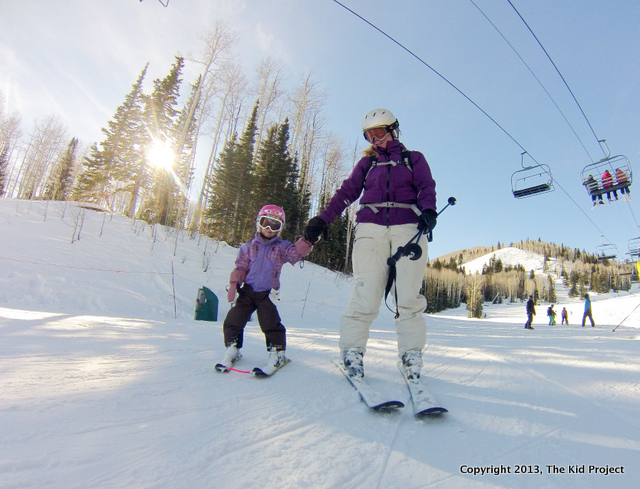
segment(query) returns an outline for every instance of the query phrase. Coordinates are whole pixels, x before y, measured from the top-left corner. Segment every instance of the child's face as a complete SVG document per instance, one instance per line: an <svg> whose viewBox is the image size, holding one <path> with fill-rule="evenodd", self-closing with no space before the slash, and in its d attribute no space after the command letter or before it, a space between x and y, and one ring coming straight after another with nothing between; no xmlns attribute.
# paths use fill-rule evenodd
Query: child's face
<svg viewBox="0 0 640 489"><path fill-rule="evenodd" d="M268 227L266 227L261 229L261 233L266 239L270 239L276 236L277 234L277 232L273 231Z"/></svg>

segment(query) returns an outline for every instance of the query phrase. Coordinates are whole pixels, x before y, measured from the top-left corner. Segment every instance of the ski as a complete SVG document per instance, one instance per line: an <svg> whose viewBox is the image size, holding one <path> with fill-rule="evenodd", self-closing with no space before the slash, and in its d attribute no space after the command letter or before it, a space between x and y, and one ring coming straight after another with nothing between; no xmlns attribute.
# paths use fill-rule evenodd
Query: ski
<svg viewBox="0 0 640 489"><path fill-rule="evenodd" d="M284 362L275 368L274 370L270 372L258 367L253 368L251 372L253 375L260 378L267 377L271 376L281 368L287 364L291 362L291 360L287 358L286 358Z"/></svg>
<svg viewBox="0 0 640 489"><path fill-rule="evenodd" d="M332 361L340 370L356 390L365 404L372 410L387 410L400 408L404 408L404 403L400 401L387 397L383 394L372 387L362 378L351 376L349 376L343 364L337 360Z"/></svg>
<svg viewBox="0 0 640 489"><path fill-rule="evenodd" d="M215 368L215 370L221 373L225 373L232 369L232 368L242 356L240 354L231 364L227 366L221 363L217 363L214 368Z"/></svg>
<svg viewBox="0 0 640 489"><path fill-rule="evenodd" d="M401 362L398 362L398 366L407 384L413 405L415 416L419 417L423 416L438 415L448 412L446 408L439 406L434 397L429 392L420 380L421 379L408 379Z"/></svg>

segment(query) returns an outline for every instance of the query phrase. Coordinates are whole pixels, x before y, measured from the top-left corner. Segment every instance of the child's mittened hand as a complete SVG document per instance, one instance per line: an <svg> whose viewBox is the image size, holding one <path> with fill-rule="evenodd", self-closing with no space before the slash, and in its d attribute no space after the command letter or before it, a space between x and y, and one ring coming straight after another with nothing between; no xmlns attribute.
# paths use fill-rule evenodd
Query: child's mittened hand
<svg viewBox="0 0 640 489"><path fill-rule="evenodd" d="M230 303L234 302L236 293L237 285L236 283L231 283L229 287L228 293L227 296L228 302Z"/></svg>
<svg viewBox="0 0 640 489"><path fill-rule="evenodd" d="M312 252L313 246L306 238L302 237L296 241L295 246L296 252L300 255L305 257Z"/></svg>

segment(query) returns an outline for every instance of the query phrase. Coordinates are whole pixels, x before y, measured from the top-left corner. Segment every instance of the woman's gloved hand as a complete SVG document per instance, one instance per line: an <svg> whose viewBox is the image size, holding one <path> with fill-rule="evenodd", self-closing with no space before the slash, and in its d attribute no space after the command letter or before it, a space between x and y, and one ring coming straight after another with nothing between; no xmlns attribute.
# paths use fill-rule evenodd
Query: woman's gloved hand
<svg viewBox="0 0 640 489"><path fill-rule="evenodd" d="M309 222L303 233L305 239L312 244L314 244L319 240L320 236L324 234L326 238L328 225L324 220L317 216L314 216Z"/></svg>
<svg viewBox="0 0 640 489"><path fill-rule="evenodd" d="M436 226L437 222L437 215L436 211L430 209L426 209L428 210L423 211L421 215L417 226L419 231L426 233L433 230Z"/></svg>

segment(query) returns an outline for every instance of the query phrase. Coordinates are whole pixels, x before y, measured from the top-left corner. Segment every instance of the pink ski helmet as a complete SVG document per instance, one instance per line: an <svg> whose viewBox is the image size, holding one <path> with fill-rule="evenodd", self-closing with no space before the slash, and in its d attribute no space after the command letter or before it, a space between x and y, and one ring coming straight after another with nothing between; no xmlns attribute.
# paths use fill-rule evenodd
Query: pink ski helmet
<svg viewBox="0 0 640 489"><path fill-rule="evenodd" d="M281 207L274 205L265 205L260 210L256 219L256 228L258 232L268 227L272 231L277 233L278 237L281 233L285 224L285 212Z"/></svg>

